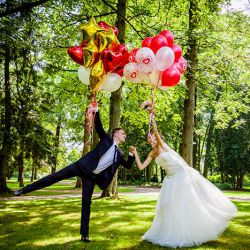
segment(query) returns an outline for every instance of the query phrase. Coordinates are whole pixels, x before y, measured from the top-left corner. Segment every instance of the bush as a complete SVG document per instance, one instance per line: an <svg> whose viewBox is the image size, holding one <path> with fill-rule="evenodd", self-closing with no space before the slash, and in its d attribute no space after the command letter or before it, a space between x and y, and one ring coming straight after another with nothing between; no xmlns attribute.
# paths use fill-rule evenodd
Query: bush
<svg viewBox="0 0 250 250"><path fill-rule="evenodd" d="M221 190L233 189L232 188L232 184L230 183L225 183L227 182L223 183L213 183Z"/></svg>
<svg viewBox="0 0 250 250"><path fill-rule="evenodd" d="M212 176L208 176L208 180L212 182L213 183L220 183L221 181L221 176L219 175L214 175Z"/></svg>

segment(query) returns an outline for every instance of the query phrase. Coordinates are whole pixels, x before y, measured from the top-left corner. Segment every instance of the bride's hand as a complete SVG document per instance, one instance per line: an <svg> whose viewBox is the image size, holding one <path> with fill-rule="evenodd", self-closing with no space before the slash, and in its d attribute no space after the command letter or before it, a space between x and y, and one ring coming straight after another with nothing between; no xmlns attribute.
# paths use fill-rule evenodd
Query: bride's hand
<svg viewBox="0 0 250 250"><path fill-rule="evenodd" d="M134 146L130 146L129 151L133 154L135 154L137 152L135 147Z"/></svg>

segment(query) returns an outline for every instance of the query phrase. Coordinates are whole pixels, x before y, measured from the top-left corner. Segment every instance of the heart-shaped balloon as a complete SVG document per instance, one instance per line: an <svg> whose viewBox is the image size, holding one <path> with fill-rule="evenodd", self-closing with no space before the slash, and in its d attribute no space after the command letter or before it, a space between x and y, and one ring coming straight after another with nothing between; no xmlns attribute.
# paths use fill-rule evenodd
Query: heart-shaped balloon
<svg viewBox="0 0 250 250"><path fill-rule="evenodd" d="M119 31L115 26L112 26L103 21L99 21L98 24L100 27L106 30L110 30L108 29L112 28L116 36L118 35Z"/></svg>
<svg viewBox="0 0 250 250"><path fill-rule="evenodd" d="M73 61L81 65L84 65L83 52L83 48L80 46L72 46L74 47L69 47L67 51L68 54Z"/></svg>
<svg viewBox="0 0 250 250"><path fill-rule="evenodd" d="M105 71L108 72L114 72L119 74L120 76L121 74L121 69L127 64L129 55L128 51L125 45L124 44L120 44L122 45L119 45L117 50L115 51L110 50L112 49L105 49L101 54L101 58L103 62Z"/></svg>

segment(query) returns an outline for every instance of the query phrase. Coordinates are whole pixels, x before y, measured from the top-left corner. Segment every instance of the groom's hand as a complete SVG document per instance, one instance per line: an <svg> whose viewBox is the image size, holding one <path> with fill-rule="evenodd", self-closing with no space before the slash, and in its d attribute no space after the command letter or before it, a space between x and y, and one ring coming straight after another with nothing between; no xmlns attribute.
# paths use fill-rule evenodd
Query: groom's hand
<svg viewBox="0 0 250 250"><path fill-rule="evenodd" d="M129 152L133 154L137 153L136 152L136 148L134 146L130 146L129 148Z"/></svg>

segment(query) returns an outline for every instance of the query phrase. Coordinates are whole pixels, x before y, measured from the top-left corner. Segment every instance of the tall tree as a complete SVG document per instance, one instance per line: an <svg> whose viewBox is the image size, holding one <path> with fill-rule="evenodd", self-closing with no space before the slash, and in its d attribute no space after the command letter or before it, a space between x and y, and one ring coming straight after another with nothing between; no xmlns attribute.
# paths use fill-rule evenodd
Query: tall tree
<svg viewBox="0 0 250 250"><path fill-rule="evenodd" d="M186 57L189 63L189 66L187 70L187 77L186 84L187 88L186 93L184 104L184 115L183 124L182 147L182 156L190 166L193 166L193 147L194 125L195 104L196 82L195 76L198 61L197 54L197 37L195 31L198 26L198 13L197 15L198 9L198 0L190 0L189 13L189 19L188 42L188 48L187 52Z"/></svg>
<svg viewBox="0 0 250 250"><path fill-rule="evenodd" d="M115 128L119 127L120 123L121 111L122 89L122 85L117 91L113 92L112 92L110 100L110 115L109 132L110 132ZM126 16L127 0L118 0L117 9L117 21L116 26L119 30L118 39L121 43L125 43L125 23ZM117 184L118 174L118 169L114 176L113 180L107 189L103 191L101 196L103 197L112 196L117 196L118 194Z"/></svg>
<svg viewBox="0 0 250 250"><path fill-rule="evenodd" d="M5 47L4 66L4 88L5 92L4 103L5 112L4 119L4 129L3 135L2 146L0 152L0 193L2 194L7 193L11 193L11 191L7 186L6 180L7 174L8 160L12 145L11 138L11 132L10 134L11 126L11 102L10 81L10 67L9 69L10 61L10 49L8 45L6 43Z"/></svg>

